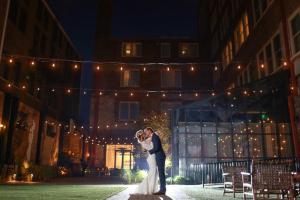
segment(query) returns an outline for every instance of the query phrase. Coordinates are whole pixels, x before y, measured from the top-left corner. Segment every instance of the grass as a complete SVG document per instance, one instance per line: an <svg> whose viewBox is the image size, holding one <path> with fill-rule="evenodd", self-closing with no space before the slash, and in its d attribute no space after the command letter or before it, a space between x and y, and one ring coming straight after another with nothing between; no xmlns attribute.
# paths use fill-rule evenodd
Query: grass
<svg viewBox="0 0 300 200"><path fill-rule="evenodd" d="M59 199L68 200L99 200L103 200L127 188L126 187L116 186L90 185L0 185L0 200L24 200L28 199L33 200L61 200Z"/></svg>
<svg viewBox="0 0 300 200"><path fill-rule="evenodd" d="M190 188L192 187L186 188L184 189L184 193L185 191L187 195L195 199L200 200L214 200L218 199L227 200L239 200L243 199L242 194L237 192L236 197L237 198L233 198L233 194L232 193L228 193L223 196L223 188L202 188L202 186L197 187Z"/></svg>

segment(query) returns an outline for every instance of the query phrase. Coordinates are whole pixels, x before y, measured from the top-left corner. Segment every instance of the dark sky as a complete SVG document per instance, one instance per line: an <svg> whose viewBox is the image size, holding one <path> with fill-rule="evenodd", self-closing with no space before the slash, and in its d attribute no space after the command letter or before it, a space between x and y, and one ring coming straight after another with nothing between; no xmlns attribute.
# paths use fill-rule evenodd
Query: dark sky
<svg viewBox="0 0 300 200"><path fill-rule="evenodd" d="M117 37L197 37L197 4L198 0L114 0L113 31L113 35ZM48 0L49 4L53 8L54 12L59 19L83 58L88 59L92 58L94 36L96 23L98 3L101 0Z"/></svg>

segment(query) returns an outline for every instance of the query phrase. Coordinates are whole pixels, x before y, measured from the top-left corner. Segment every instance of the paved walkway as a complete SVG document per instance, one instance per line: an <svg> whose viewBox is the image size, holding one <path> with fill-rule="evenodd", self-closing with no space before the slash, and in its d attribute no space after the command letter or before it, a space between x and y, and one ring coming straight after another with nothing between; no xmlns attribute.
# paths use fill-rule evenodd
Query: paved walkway
<svg viewBox="0 0 300 200"><path fill-rule="evenodd" d="M192 200L192 198L191 198L185 194L182 190L182 186L183 187L185 186L172 185L168 185L167 187L167 191L166 196L146 195L131 195L129 194L133 194L136 187L136 185L130 185L127 189L110 198L106 199L109 200L128 200L126 199L133 200Z"/></svg>

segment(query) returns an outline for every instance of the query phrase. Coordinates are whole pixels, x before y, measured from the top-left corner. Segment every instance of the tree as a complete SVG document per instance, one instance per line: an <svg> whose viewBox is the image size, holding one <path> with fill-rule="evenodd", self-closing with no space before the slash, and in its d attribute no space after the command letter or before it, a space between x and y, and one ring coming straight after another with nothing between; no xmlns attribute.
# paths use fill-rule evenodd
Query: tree
<svg viewBox="0 0 300 200"><path fill-rule="evenodd" d="M161 140L163 148L166 154L167 158L166 166L170 165L171 153L171 137L170 120L169 115L168 115L165 113L160 114L162 113L151 112L150 115L147 116L147 120L145 120L144 125L147 127L151 127L159 136Z"/></svg>

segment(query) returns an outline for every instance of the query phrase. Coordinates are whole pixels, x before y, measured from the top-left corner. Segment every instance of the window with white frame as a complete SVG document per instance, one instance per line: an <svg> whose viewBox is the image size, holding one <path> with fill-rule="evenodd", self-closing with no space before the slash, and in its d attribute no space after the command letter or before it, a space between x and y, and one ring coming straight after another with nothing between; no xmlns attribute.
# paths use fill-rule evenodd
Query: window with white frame
<svg viewBox="0 0 300 200"><path fill-rule="evenodd" d="M300 10L291 20L291 28L293 43L293 49L295 54L299 52L300 52Z"/></svg>
<svg viewBox="0 0 300 200"><path fill-rule="evenodd" d="M180 43L179 46L179 56L182 57L198 57L199 55L199 47L198 43L194 43L186 42L184 43Z"/></svg>
<svg viewBox="0 0 300 200"><path fill-rule="evenodd" d="M273 1L274 0L252 0L253 11L254 21L256 23L260 20L266 11L269 6L270 6Z"/></svg>
<svg viewBox="0 0 300 200"><path fill-rule="evenodd" d="M162 70L161 73L161 87L166 88L180 88L181 86L181 78L182 74L181 70L177 69L171 69L169 70Z"/></svg>
<svg viewBox="0 0 300 200"><path fill-rule="evenodd" d="M160 50L161 54L161 58L167 58L171 57L171 44L169 43L161 43L160 49L161 51Z"/></svg>
<svg viewBox="0 0 300 200"><path fill-rule="evenodd" d="M249 24L248 15L249 14L245 13L235 29L234 34L235 52L237 53L241 47L248 37L249 35Z"/></svg>
<svg viewBox="0 0 300 200"><path fill-rule="evenodd" d="M281 42L281 37L280 33L276 33L267 43L260 51L257 57L258 61L259 77L259 78L263 78L265 76L274 72L280 67L282 66L283 54L283 52Z"/></svg>
<svg viewBox="0 0 300 200"><path fill-rule="evenodd" d="M140 84L140 71L138 70L133 69L129 69L127 70L123 70L121 74L121 87L138 87Z"/></svg>
<svg viewBox="0 0 300 200"><path fill-rule="evenodd" d="M122 56L125 57L141 57L142 45L141 43L131 42L126 42L122 43Z"/></svg>
<svg viewBox="0 0 300 200"><path fill-rule="evenodd" d="M139 102L120 102L119 105L119 120L122 121L135 121L139 119Z"/></svg>

